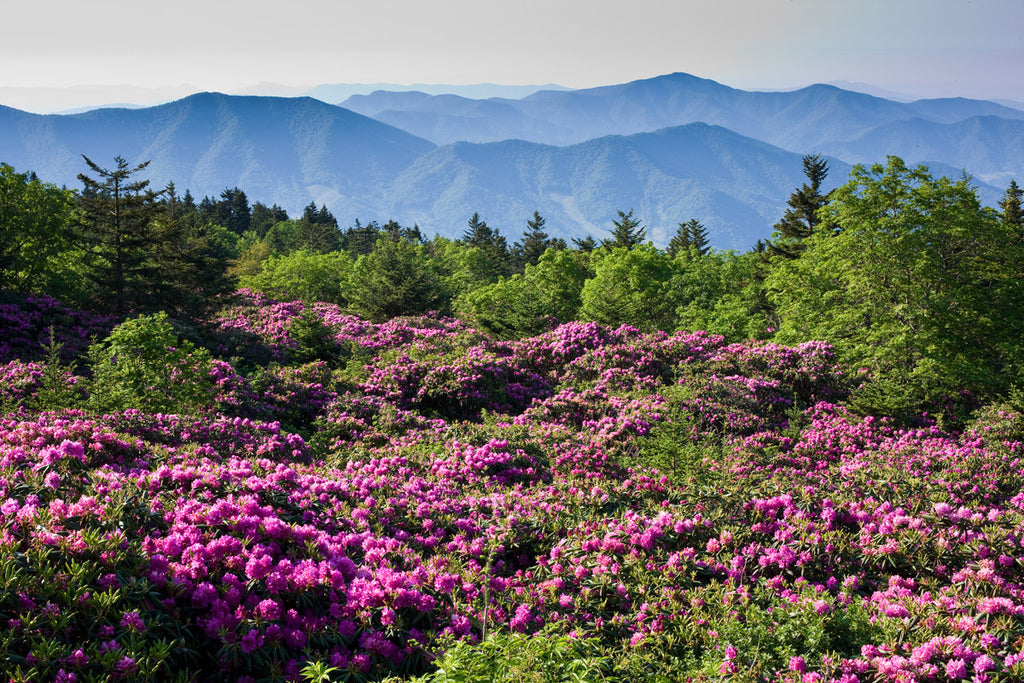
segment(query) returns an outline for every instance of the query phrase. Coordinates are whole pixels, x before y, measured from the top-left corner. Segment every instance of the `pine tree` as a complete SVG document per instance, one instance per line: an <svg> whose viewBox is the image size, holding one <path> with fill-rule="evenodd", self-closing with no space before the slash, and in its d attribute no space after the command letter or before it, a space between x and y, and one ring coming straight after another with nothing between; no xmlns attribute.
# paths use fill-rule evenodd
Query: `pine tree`
<svg viewBox="0 0 1024 683"><path fill-rule="evenodd" d="M225 189L220 196L220 201L215 201L213 210L216 215L216 222L236 234L240 235L251 228L251 209L244 191L236 187Z"/></svg>
<svg viewBox="0 0 1024 683"><path fill-rule="evenodd" d="M156 242L163 245L160 256L153 260L154 276L160 287L150 308L198 317L217 304L217 298L234 290L237 284L227 275L228 264L237 254L233 246L234 239L226 228L204 219L196 211L175 216L169 208L161 218L153 224L153 235Z"/></svg>
<svg viewBox="0 0 1024 683"><path fill-rule="evenodd" d="M152 307L153 301L152 291L159 288L158 269L149 257L150 252L159 258L162 254L160 237L154 229L154 224L162 209L158 199L162 193L150 189L148 180L133 179L134 175L146 168L149 160L130 169L126 160L117 155L114 169L103 169L83 155L83 159L98 179L79 173L83 188L80 198L81 216L74 230L84 253L85 273L92 286L94 300L100 308L122 314L132 309Z"/></svg>
<svg viewBox="0 0 1024 683"><path fill-rule="evenodd" d="M490 243L493 238L493 232L486 222L482 220L477 212L474 212L467 223L467 227L462 236L461 241L470 246L483 246Z"/></svg>
<svg viewBox="0 0 1024 683"><path fill-rule="evenodd" d="M805 183L791 194L788 203L789 208L779 222L774 225L773 239L767 242L768 249L773 254L789 258L796 258L804 249L803 241L813 234L820 222L817 211L828 202L828 194L822 194L821 186L828 174L828 163L819 154L804 156L802 160L803 170L810 184Z"/></svg>
<svg viewBox="0 0 1024 683"><path fill-rule="evenodd" d="M624 247L630 250L642 244L646 238L646 227L642 226L639 220L633 217L633 209L626 213L618 209L618 220L613 220L612 239L602 240L602 246L606 248Z"/></svg>
<svg viewBox="0 0 1024 683"><path fill-rule="evenodd" d="M188 212L198 211L198 208L190 191L187 188L185 193L180 200L181 206L183 211Z"/></svg>

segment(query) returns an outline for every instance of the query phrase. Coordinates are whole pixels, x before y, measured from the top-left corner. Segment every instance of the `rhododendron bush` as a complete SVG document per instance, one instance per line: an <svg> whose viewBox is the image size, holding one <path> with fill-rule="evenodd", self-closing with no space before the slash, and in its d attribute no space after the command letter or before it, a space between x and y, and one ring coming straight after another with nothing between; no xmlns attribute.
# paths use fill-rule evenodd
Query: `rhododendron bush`
<svg viewBox="0 0 1024 683"><path fill-rule="evenodd" d="M423 317L373 324L327 306L251 299L223 313L201 384L213 393L207 405L180 411L95 413L90 373L53 375L79 388L62 410L39 411L33 402L47 363L27 340L23 359L1 366L6 414L0 421L0 671L11 680L66 681L151 680L376 680L430 677L437 663L494 651L494 642L521 644L540 634L556 661L587 672L585 680L1008 681L1024 678L1024 416L1010 408L989 407L960 431L945 430L924 417L913 427L853 413L843 403L850 385L828 345L731 344L702 332L665 334L573 322L520 341L495 341L455 320ZM294 366L292 322L309 309L332 331L338 356ZM277 363L259 368L238 353L258 347ZM190 381L170 366L175 383Z"/></svg>

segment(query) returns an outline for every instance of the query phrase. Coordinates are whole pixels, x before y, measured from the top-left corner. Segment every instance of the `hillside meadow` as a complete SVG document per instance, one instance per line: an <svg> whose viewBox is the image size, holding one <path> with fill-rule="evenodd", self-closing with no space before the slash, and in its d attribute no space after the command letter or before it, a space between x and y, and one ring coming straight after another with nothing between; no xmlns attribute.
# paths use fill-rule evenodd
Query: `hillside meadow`
<svg viewBox="0 0 1024 683"><path fill-rule="evenodd" d="M119 318L73 310L48 297L28 297L1 304L0 378L0 672L10 681L637 681L1011 681L1024 679L1024 494L1021 490L1024 419L1020 397L902 420L868 414L849 399L869 377L845 368L828 343L733 342L705 332L642 332L634 327L572 321L521 339L502 340L454 318L409 315L372 323L331 304L276 300L244 291L200 330L159 314Z"/></svg>

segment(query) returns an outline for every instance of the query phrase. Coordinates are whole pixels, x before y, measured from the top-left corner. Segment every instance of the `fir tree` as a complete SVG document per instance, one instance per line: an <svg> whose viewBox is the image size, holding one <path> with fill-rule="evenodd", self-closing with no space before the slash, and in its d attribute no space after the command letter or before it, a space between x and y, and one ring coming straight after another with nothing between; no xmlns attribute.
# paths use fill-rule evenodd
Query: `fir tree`
<svg viewBox="0 0 1024 683"><path fill-rule="evenodd" d="M584 253L588 253L594 251L598 247L598 243L590 234L583 238L573 238L572 241L576 250Z"/></svg>
<svg viewBox="0 0 1024 683"><path fill-rule="evenodd" d="M814 234L819 223L818 210L828 202L828 194L821 193L821 186L828 174L828 163L819 154L804 156L802 160L804 173L808 181L790 195L788 202L789 208L779 222L774 225L773 239L766 243L770 253L788 258L796 258L804 249L803 241Z"/></svg>
<svg viewBox="0 0 1024 683"><path fill-rule="evenodd" d="M1022 211L1022 198L1024 198L1024 191L1016 184L1015 180L1011 180L1010 184L999 204L1001 211L1001 219L1004 225L1012 230L1024 240L1024 211Z"/></svg>
<svg viewBox="0 0 1024 683"><path fill-rule="evenodd" d="M337 220L324 204L318 209L312 201L304 210L304 214L298 225L298 241L299 247L318 253L328 253L339 250L341 246L341 235L338 229Z"/></svg>
<svg viewBox="0 0 1024 683"><path fill-rule="evenodd" d="M602 246L606 248L624 247L630 250L642 244L646 238L646 227L642 226L639 220L633 217L633 209L626 213L618 209L618 220L613 220L612 238L602 241Z"/></svg>
<svg viewBox="0 0 1024 683"><path fill-rule="evenodd" d="M181 207L184 212L193 212L199 210L190 191L187 188L185 193L180 200Z"/></svg>
<svg viewBox="0 0 1024 683"><path fill-rule="evenodd" d="M341 233L341 248L355 257L372 253L377 240L380 236L380 229L376 222L372 221L366 225L362 225L357 218L354 225Z"/></svg>
<svg viewBox="0 0 1024 683"><path fill-rule="evenodd" d="M217 222L236 234L240 235L251 228L251 210L245 192L236 187L223 190L220 196L220 201L216 203Z"/></svg>
<svg viewBox="0 0 1024 683"><path fill-rule="evenodd" d="M84 159L96 178L81 173L78 177L83 184L80 200L81 215L75 227L78 240L84 252L85 273L92 286L94 300L100 308L122 314L134 308L145 308L153 305L151 292L159 288L158 276L159 270L148 255L152 253L157 259L167 255L162 248L162 237L153 227L162 207L158 201L162 193L150 189L150 180L132 179L136 174L148 166L149 160L131 168L125 159L117 155L114 169L102 168L83 155Z"/></svg>
<svg viewBox="0 0 1024 683"><path fill-rule="evenodd" d="M498 231L489 227L485 221L481 220L478 213L475 212L469 220L461 241L468 246L481 248L484 252L493 262L496 276L511 275L511 261L507 241Z"/></svg>
<svg viewBox="0 0 1024 683"><path fill-rule="evenodd" d="M558 248L560 243L564 249L564 240L552 240L544 230L545 220L536 210L533 217L527 221L527 228L523 234L522 240L514 245L513 250L515 264L517 272L523 272L526 265L536 265L543 254L550 247Z"/></svg>
<svg viewBox="0 0 1024 683"><path fill-rule="evenodd" d="M260 239L264 238L272 227L280 222L288 220L288 215L286 211L275 203L272 207L268 207L260 202L256 202L252 205L250 223L250 229L254 231Z"/></svg>
<svg viewBox="0 0 1024 683"><path fill-rule="evenodd" d="M684 223L680 223L667 249L667 253L674 258L678 253L692 250L702 256L707 254L710 249L707 230L699 220L693 219Z"/></svg>

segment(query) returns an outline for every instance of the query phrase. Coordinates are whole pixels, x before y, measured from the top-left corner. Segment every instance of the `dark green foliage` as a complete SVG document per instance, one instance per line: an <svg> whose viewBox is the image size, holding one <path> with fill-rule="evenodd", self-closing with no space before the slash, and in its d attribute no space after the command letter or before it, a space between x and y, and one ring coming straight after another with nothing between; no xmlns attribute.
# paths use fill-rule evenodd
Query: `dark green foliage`
<svg viewBox="0 0 1024 683"><path fill-rule="evenodd" d="M264 242L271 253L278 255L286 255L300 248L299 226L299 222L293 219L289 219L278 223L271 227L266 236Z"/></svg>
<svg viewBox="0 0 1024 683"><path fill-rule="evenodd" d="M162 284L153 307L188 316L198 317L221 304L221 298L234 291L237 283L227 273L226 267L229 261L238 255L236 248L237 237L225 228L204 219L196 212L189 212L178 218L166 219L153 224L153 234L157 243L165 246L164 252L152 254L156 280Z"/></svg>
<svg viewBox="0 0 1024 683"><path fill-rule="evenodd" d="M252 227L253 211L249 204L246 194L237 187L224 189L221 194L219 199L204 197L197 208L197 212L208 221L222 226L239 236ZM268 218L264 213L261 217L265 222ZM263 235L269 226L264 226ZM266 207L262 206L263 210L266 211Z"/></svg>
<svg viewBox="0 0 1024 683"><path fill-rule="evenodd" d="M236 256L235 245L237 238L221 226L203 218L202 212L190 211L178 200L173 185L160 192L150 190L148 180L133 179L149 162L130 168L123 158L117 156L114 170L104 169L86 158L87 163L99 180L81 174L84 187L79 200L81 209L74 231L81 257L81 268L89 285L90 298L97 308L118 313L165 310L187 315L199 315L216 302L216 298L233 290L235 284L226 274L227 261ZM233 193L232 202L244 201L244 192Z"/></svg>
<svg viewBox="0 0 1024 683"><path fill-rule="evenodd" d="M586 253L592 252L594 250L599 246L596 240L590 235L588 235L584 238L573 238L572 241L576 250Z"/></svg>
<svg viewBox="0 0 1024 683"><path fill-rule="evenodd" d="M697 255L706 255L710 249L707 230L699 220L693 219L684 223L680 223L668 246L667 253L673 257L684 251L694 250Z"/></svg>
<svg viewBox="0 0 1024 683"><path fill-rule="evenodd" d="M564 239L551 239L544 230L545 220L536 210L533 217L527 221L527 228L523 234L522 240L513 245L512 256L516 272L522 272L527 265L535 265L548 248L565 249L566 245Z"/></svg>
<svg viewBox="0 0 1024 683"><path fill-rule="evenodd" d="M340 360L340 349L334 338L334 332L312 308L305 308L292 322L289 327L289 336L296 342L296 347L292 353L293 359L297 362L303 364L321 360L333 365Z"/></svg>
<svg viewBox="0 0 1024 683"><path fill-rule="evenodd" d="M355 225L344 230L341 235L341 247L354 257L371 253L377 240L380 236L380 227L373 221L366 225L362 225L357 218Z"/></svg>
<svg viewBox="0 0 1024 683"><path fill-rule="evenodd" d="M428 255L424 247L405 240L392 240L381 238L377 242L373 252L359 257L354 265L350 279L350 305L353 311L360 315L375 321L383 321L397 316L435 311L447 303L441 285L441 278L436 264Z"/></svg>
<svg viewBox="0 0 1024 683"><path fill-rule="evenodd" d="M272 207L268 207L260 202L256 202L252 205L250 222L249 226L261 240L274 225L282 221L288 220L288 215L286 211L275 203Z"/></svg>
<svg viewBox="0 0 1024 683"><path fill-rule="evenodd" d="M324 204L317 210L316 204L312 203L305 208L303 216L297 223L297 248L317 253L329 253L341 249L341 235L338 229L337 221Z"/></svg>
<svg viewBox="0 0 1024 683"><path fill-rule="evenodd" d="M82 249L86 277L92 286L93 301L99 308L123 314L130 310L148 310L154 308L155 301L154 292L159 289L159 271L150 255L158 257L167 252L153 227L162 209L157 200L161 194L149 188L149 181L132 177L147 167L148 161L131 168L124 158L117 156L114 169L103 169L86 157L85 161L97 178L82 174L78 176L84 186L80 198L81 214L76 226L76 236Z"/></svg>
<svg viewBox="0 0 1024 683"><path fill-rule="evenodd" d="M1024 189L1021 189L1013 179L999 203L1001 211L1001 220L1006 227L1015 230L1020 239L1024 240L1024 209L1022 209L1022 198L1024 198Z"/></svg>
<svg viewBox="0 0 1024 683"><path fill-rule="evenodd" d="M613 225L610 239L602 240L602 246L607 249L620 248L632 249L642 244L646 238L646 227L642 226L639 220L633 217L632 208L627 214L618 209L618 219L612 221Z"/></svg>
<svg viewBox="0 0 1024 683"><path fill-rule="evenodd" d="M796 258L803 250L803 241L814 234L821 221L817 211L828 202L828 195L821 192L821 185L828 175L828 163L818 154L804 156L802 160L804 172L808 181L790 195L788 202L789 208L780 221L775 225L772 239L767 244L771 253L788 258Z"/></svg>
<svg viewBox="0 0 1024 683"><path fill-rule="evenodd" d="M498 231L489 227L485 221L481 220L478 213L474 213L468 222L467 228L462 237L461 241L468 246L481 248L493 262L496 270L495 275L500 276L508 275L512 273L511 261L507 241Z"/></svg>

